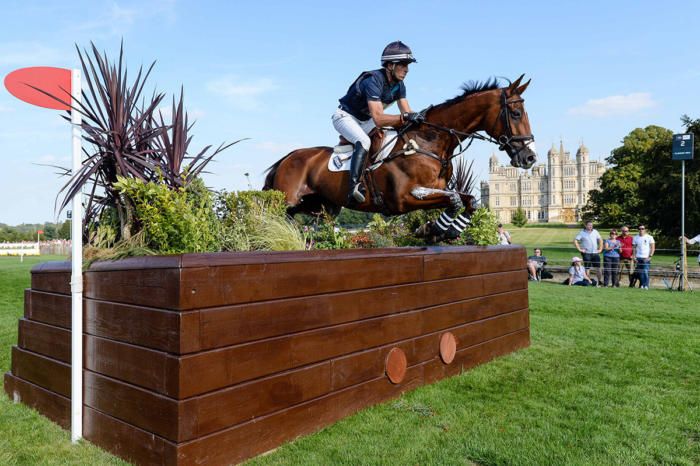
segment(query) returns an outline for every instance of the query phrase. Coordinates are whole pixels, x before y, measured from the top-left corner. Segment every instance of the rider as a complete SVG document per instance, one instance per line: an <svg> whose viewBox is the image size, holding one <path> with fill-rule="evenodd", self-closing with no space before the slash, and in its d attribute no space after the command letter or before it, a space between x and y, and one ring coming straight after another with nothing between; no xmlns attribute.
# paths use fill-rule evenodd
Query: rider
<svg viewBox="0 0 700 466"><path fill-rule="evenodd" d="M375 127L384 127L388 126L399 127L406 123L421 123L424 119L424 115L412 111L406 99L406 89L403 81L409 70L409 64L416 61L413 57L411 49L400 41L395 41L386 46L381 57L382 69L363 72L349 88L345 96L339 99L340 105L332 116L334 128L354 146L351 162L350 175L350 189L347 202L349 206L355 201L359 203L365 202L365 197L360 190L360 175L371 142L368 133ZM384 114L384 109L395 102L399 104L400 115L392 115Z"/></svg>

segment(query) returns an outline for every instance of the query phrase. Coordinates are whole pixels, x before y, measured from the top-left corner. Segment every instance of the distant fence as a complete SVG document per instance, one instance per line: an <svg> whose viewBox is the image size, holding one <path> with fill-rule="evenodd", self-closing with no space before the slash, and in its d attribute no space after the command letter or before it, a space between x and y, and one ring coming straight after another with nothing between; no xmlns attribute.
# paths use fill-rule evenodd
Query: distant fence
<svg viewBox="0 0 700 466"><path fill-rule="evenodd" d="M0 243L0 256L44 255L70 255L71 251L71 240L54 240L37 243L33 242L5 243Z"/></svg>

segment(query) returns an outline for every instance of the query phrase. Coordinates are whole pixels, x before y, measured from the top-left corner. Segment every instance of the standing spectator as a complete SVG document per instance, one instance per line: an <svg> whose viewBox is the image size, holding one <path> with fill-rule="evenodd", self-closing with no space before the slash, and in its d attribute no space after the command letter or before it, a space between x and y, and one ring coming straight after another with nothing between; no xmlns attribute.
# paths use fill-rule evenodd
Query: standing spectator
<svg viewBox="0 0 700 466"><path fill-rule="evenodd" d="M621 242L618 276L616 284L619 288L623 268L626 268L630 287L633 286L632 272L633 266L633 237L629 235L629 227L624 224L621 228L621 234L616 239Z"/></svg>
<svg viewBox="0 0 700 466"><path fill-rule="evenodd" d="M572 264L569 270L569 277L564 283L570 286L574 285L581 286L595 286L597 285L596 281L591 279L588 275L586 271L585 266L581 264L581 258L577 257L572 257Z"/></svg>
<svg viewBox="0 0 700 466"><path fill-rule="evenodd" d="M609 282L613 288L618 286L618 272L621 244L621 243L617 238L617 231L614 229L610 231L610 237L604 241L603 265L604 267L604 282L603 286L607 287Z"/></svg>
<svg viewBox="0 0 700 466"><path fill-rule="evenodd" d="M695 244L700 243L700 234L697 235L691 239L686 238L688 237L682 237L681 239L686 242L684 243L691 244ZM698 256L698 263L700 267L700 253Z"/></svg>
<svg viewBox="0 0 700 466"><path fill-rule="evenodd" d="M578 251L582 253L584 266L590 270L595 269L596 275L599 283L601 282L600 259L599 255L603 248L603 242L601 237L597 230L593 229L593 222L589 220L585 222L584 229L579 232L574 239L574 243Z"/></svg>
<svg viewBox="0 0 700 466"><path fill-rule="evenodd" d="M512 243L510 242L512 242L510 233L504 230L503 227L502 223L499 223L498 226L497 230L498 240L500 245L507 245Z"/></svg>
<svg viewBox="0 0 700 466"><path fill-rule="evenodd" d="M655 244L654 239L651 235L647 234L645 225L638 225L639 234L633 238L633 246L635 250L635 261L636 265L635 270L639 272L640 282L641 288L648 290L650 261L654 254L655 250Z"/></svg>
<svg viewBox="0 0 700 466"><path fill-rule="evenodd" d="M537 272L543 268L547 263L546 257L542 256L542 252L540 248L534 248L534 255L528 257L527 266L529 273L529 277L530 281L539 281L538 274Z"/></svg>

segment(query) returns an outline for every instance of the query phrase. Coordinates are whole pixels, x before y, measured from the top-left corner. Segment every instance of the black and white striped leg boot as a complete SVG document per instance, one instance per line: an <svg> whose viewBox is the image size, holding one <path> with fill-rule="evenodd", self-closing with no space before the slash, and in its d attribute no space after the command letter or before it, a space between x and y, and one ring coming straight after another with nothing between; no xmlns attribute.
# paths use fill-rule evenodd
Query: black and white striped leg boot
<svg viewBox="0 0 700 466"><path fill-rule="evenodd" d="M430 234L437 237L445 235L448 231L454 220L455 219L451 217L444 211L432 226L431 229Z"/></svg>
<svg viewBox="0 0 700 466"><path fill-rule="evenodd" d="M448 229L446 233L446 238L450 239L454 239L459 237L464 230L470 225L470 217L462 213L457 216L451 224Z"/></svg>

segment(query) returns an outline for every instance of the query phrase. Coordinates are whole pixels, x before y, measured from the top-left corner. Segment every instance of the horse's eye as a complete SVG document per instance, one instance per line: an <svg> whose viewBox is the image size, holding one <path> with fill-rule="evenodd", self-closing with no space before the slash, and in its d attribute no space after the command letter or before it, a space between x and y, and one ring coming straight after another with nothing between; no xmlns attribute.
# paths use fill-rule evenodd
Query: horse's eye
<svg viewBox="0 0 700 466"><path fill-rule="evenodd" d="M512 111L511 109L511 116L515 119L520 119L522 115L521 111L517 109L513 109Z"/></svg>

